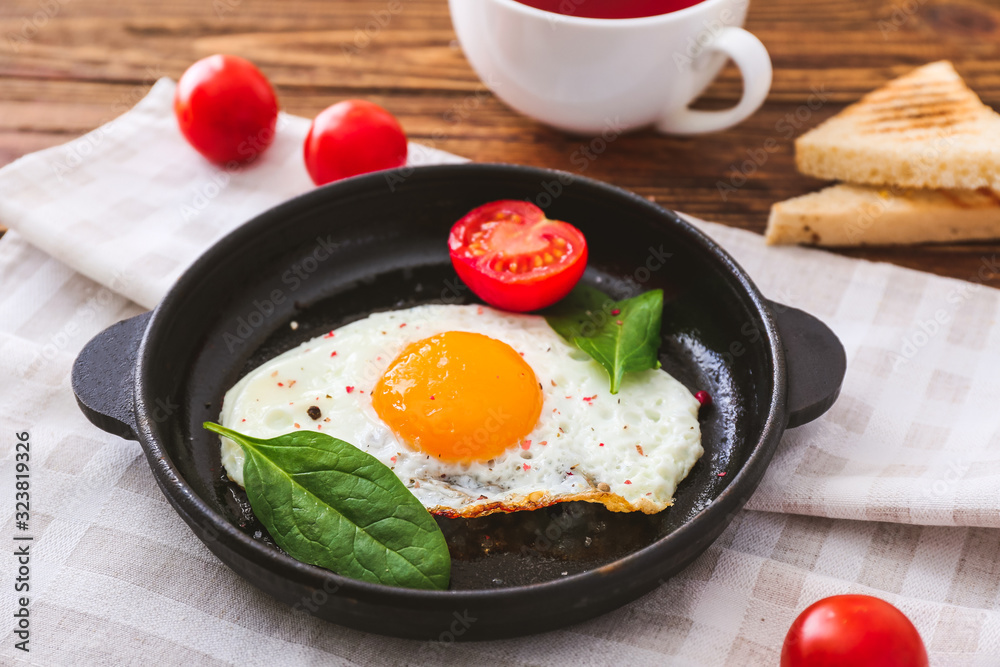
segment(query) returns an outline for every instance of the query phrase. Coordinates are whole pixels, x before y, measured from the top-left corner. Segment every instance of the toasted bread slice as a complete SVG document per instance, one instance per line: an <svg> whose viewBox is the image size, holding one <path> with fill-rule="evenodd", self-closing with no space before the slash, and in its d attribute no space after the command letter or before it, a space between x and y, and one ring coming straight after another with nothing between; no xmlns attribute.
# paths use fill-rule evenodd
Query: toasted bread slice
<svg viewBox="0 0 1000 667"><path fill-rule="evenodd" d="M887 188L841 184L774 204L771 210L766 235L767 244L803 244L829 246L887 245L939 242L951 242L1000 238L1000 194L990 190L934 190Z"/></svg>
<svg viewBox="0 0 1000 667"><path fill-rule="evenodd" d="M903 187L935 189L943 188L976 189L984 187L1000 190L1000 115L984 104L964 82L948 61L939 61L919 68L864 96L861 100L797 139L795 146L797 167L804 173L819 178L877 185L891 184Z"/></svg>

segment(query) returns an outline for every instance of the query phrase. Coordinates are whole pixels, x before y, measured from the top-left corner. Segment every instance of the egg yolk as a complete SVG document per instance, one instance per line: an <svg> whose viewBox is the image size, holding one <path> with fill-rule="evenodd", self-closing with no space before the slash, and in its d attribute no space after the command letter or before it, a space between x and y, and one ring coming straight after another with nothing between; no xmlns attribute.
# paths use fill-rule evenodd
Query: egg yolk
<svg viewBox="0 0 1000 667"><path fill-rule="evenodd" d="M373 407L378 415L400 439L413 447L441 460L459 462L485 461L495 457L524 439L533 429L540 415L543 400L540 386L532 369L515 350L505 343L481 334L451 331L409 344L391 364L377 383L372 394Z"/></svg>

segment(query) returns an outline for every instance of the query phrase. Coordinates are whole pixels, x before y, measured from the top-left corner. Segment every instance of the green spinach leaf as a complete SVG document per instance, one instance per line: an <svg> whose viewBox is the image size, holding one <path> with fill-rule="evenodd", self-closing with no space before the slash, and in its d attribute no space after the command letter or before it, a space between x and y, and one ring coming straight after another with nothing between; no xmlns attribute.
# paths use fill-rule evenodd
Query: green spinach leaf
<svg viewBox="0 0 1000 667"><path fill-rule="evenodd" d="M253 511L283 550L298 560L326 568L345 576L379 584L424 589L447 589L452 561L443 535L432 516L386 465L372 456L337 438L311 431L294 432L268 440L249 437L208 421L203 427L239 443L245 454L244 485Z"/></svg>
<svg viewBox="0 0 1000 667"><path fill-rule="evenodd" d="M618 393L624 373L659 368L658 354L663 305L663 291L658 289L649 291L632 298L617 302L598 290L585 286L578 286L566 297L543 313L551 327L564 338L599 362L608 372L610 379L610 393Z"/></svg>

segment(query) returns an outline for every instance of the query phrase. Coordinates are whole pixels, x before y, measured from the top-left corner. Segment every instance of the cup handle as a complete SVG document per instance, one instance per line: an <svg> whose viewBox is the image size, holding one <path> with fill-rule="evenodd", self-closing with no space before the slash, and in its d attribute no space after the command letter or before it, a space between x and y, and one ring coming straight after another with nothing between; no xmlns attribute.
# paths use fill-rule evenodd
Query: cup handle
<svg viewBox="0 0 1000 667"><path fill-rule="evenodd" d="M743 78L743 95L737 105L729 109L718 111L693 110L685 107L669 113L656 123L656 129L663 133L685 135L706 133L726 129L743 121L758 109L767 97L772 81L772 66L767 50L756 36L739 27L725 27L698 58L705 58L718 51L729 56L740 70Z"/></svg>

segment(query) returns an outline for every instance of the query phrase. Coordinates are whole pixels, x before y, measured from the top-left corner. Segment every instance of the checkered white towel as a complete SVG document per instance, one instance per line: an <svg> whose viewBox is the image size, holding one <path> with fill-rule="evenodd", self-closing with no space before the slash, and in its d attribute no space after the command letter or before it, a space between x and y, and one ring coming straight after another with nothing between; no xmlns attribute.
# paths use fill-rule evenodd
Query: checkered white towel
<svg viewBox="0 0 1000 667"><path fill-rule="evenodd" d="M214 240L262 210L311 187L298 154L308 121L283 115L275 145L252 167L227 172L208 165L179 137L170 106L173 83L161 80L132 112L72 143L27 156L0 171L0 222L14 229L0 241L0 410L4 431L0 497L13 499L15 432L30 432L32 481L31 654L15 650L11 624L0 626L0 660L41 664L315 664L611 664L742 665L775 664L782 637L797 612L821 596L847 592L873 593L900 606L917 624L937 665L996 665L1000 660L1000 327L996 323L1000 294L981 285L982 277L997 270L994 256L983 257L982 273L963 282L798 248L766 248L759 236L695 220L740 261L767 296L818 315L839 334L848 352L849 368L842 396L831 412L815 423L788 432L756 496L723 537L691 567L642 600L591 622L539 637L470 645L380 639L296 615L237 578L199 543L161 497L137 445L109 436L89 425L76 408L68 383L72 359L87 340L112 322L153 306L181 271ZM458 161L455 156L410 145L417 162ZM12 619L16 600L11 592L0 595L0 618ZM0 523L14 533L14 503L0 504ZM5 581L13 580L14 559L0 558Z"/></svg>
<svg viewBox="0 0 1000 667"><path fill-rule="evenodd" d="M171 108L175 83L164 77L134 109L94 131L64 145L25 156L0 171L0 221L21 233L28 241L87 276L151 310L180 274L212 243L262 211L314 187L305 168L301 149L311 121L281 112L274 141L262 157L249 165L230 168L218 167L201 158L182 136ZM460 157L411 142L409 160L412 165L466 161Z"/></svg>

